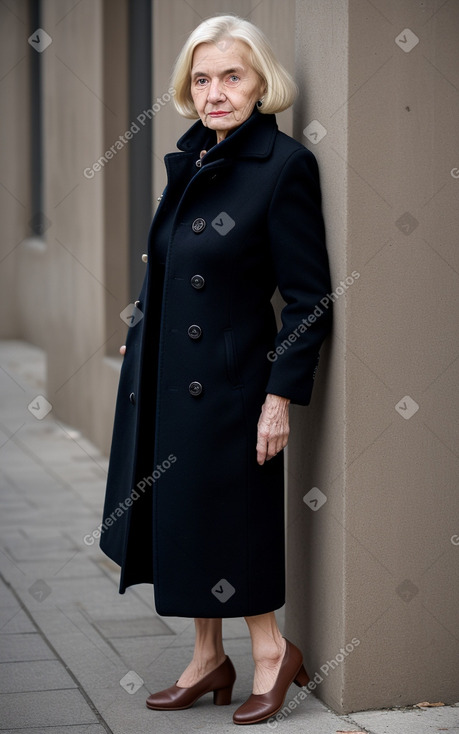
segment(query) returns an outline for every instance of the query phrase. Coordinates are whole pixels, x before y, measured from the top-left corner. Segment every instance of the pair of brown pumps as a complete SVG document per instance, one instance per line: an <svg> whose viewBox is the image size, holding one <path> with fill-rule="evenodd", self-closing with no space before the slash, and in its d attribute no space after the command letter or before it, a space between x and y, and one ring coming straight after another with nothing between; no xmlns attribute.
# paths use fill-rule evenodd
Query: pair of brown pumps
<svg viewBox="0 0 459 734"><path fill-rule="evenodd" d="M234 712L233 719L234 724L255 724L266 720L273 716L282 708L288 689L293 681L299 688L308 684L309 678L303 665L303 659L300 650L286 639L286 649L274 687L269 692L261 694L251 694L247 701ZM190 707L201 697L207 693L213 692L213 701L215 705L229 705L231 701L232 691L236 676L235 669L228 655L224 662L218 667L193 686L185 688L174 685L164 690L149 696L146 702L148 708L156 710L182 710Z"/></svg>

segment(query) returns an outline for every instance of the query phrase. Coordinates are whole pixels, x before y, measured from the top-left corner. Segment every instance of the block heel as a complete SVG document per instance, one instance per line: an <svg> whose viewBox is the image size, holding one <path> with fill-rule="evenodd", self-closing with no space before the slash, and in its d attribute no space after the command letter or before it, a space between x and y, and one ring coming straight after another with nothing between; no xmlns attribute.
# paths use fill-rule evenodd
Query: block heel
<svg viewBox="0 0 459 734"><path fill-rule="evenodd" d="M213 691L213 703L218 706L231 704L232 693L233 685L227 686L229 687L218 689Z"/></svg>
<svg viewBox="0 0 459 734"><path fill-rule="evenodd" d="M307 673L303 664L302 664L296 675L294 679L294 683L299 687L303 687L307 685L309 683L310 679Z"/></svg>

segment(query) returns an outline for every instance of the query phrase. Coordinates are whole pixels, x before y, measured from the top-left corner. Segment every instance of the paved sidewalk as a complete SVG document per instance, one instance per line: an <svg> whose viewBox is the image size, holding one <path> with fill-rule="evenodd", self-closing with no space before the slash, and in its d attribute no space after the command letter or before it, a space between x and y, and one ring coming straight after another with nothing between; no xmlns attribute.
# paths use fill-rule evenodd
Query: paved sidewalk
<svg viewBox="0 0 459 734"><path fill-rule="evenodd" d="M102 555L96 544L88 545L82 540L100 524L107 460L79 433L56 418L44 399L44 362L40 351L22 342L0 342L0 492L0 733L14 734L137 734L148 732L175 734L236 732L230 715L250 692L252 669L248 634L243 620L224 620L226 647L238 673L231 707L214 707L208 695L189 710L169 713L147 711L144 702L147 695L174 682L190 657L193 640L193 621L180 618L160 618L154 613L152 587L146 584L129 589L123 597L118 594L118 568ZM431 734L438 731L459 734L459 706L362 712L338 717L310 694L281 723L261 724L257 729L261 734L276 728L289 733L334 734L338 731L380 734Z"/></svg>

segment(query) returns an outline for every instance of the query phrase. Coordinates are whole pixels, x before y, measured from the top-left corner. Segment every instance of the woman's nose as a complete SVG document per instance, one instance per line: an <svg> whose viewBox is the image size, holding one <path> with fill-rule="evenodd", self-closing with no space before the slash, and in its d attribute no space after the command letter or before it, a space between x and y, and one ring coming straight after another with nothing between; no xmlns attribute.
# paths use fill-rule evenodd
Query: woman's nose
<svg viewBox="0 0 459 734"><path fill-rule="evenodd" d="M211 81L208 93L208 101L214 103L222 100L224 96L221 82L217 79Z"/></svg>

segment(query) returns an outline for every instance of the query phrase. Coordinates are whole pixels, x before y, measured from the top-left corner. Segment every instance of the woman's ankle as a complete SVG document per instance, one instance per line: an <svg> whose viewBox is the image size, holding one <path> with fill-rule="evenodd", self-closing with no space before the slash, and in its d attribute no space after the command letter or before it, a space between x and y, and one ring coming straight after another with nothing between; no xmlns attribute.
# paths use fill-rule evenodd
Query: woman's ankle
<svg viewBox="0 0 459 734"><path fill-rule="evenodd" d="M263 640L262 642L253 647L252 652L253 658L255 663L268 667L275 667L284 656L286 648L286 644L285 640L282 636L278 639L274 639L270 641Z"/></svg>
<svg viewBox="0 0 459 734"><path fill-rule="evenodd" d="M206 651L195 652L193 656L192 661L193 665L198 669L207 670L211 670L217 667L224 662L226 655L222 649L221 651L210 652Z"/></svg>

